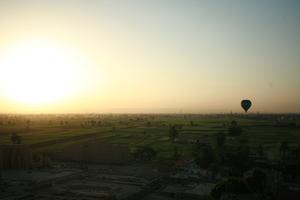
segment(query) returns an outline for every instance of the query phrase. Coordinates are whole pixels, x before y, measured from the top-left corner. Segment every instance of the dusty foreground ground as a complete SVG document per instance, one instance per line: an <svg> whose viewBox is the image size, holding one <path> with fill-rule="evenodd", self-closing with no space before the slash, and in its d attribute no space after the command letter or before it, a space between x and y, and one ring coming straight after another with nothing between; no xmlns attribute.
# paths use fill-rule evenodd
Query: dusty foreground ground
<svg viewBox="0 0 300 200"><path fill-rule="evenodd" d="M87 199L143 199L160 191L163 187L164 183L163 176L167 174L167 170L157 164L144 164L116 165L84 165L76 163L60 163L53 169L29 170L6 170L2 172L3 183L1 187L1 199ZM165 197L155 194L161 198L168 198L166 195Z"/></svg>

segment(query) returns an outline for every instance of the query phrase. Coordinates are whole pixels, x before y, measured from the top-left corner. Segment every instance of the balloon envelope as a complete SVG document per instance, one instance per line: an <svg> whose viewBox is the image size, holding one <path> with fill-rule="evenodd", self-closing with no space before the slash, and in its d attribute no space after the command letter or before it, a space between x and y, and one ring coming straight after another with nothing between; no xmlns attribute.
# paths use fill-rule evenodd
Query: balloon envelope
<svg viewBox="0 0 300 200"><path fill-rule="evenodd" d="M246 111L244 112L247 112L249 108L250 108L252 104L250 100L242 100L241 103L242 108Z"/></svg>

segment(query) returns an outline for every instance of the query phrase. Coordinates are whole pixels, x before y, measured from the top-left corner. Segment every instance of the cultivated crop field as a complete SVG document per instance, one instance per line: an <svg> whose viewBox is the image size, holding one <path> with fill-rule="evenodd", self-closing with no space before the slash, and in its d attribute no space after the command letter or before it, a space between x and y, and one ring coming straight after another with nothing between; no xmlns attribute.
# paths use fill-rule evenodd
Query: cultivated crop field
<svg viewBox="0 0 300 200"><path fill-rule="evenodd" d="M14 132L22 138L22 144L27 144L31 145L34 151L60 152L67 146L76 143L80 143L91 140L98 140L104 143L125 144L131 149L143 146L150 146L158 152L158 158L169 158L173 153L176 147L182 155L187 156L191 155L196 142L204 142L214 144L215 135L219 132L227 133L226 145L233 146L243 142L250 146L254 151L258 145L262 145L267 149L275 151L279 144L284 141L295 147L300 144L300 136L299 115L237 115L230 114L214 115L167 114L155 115L138 114L132 115L121 114L114 114L101 115L92 114L88 115L0 115L0 144L7 144L11 143L11 136ZM232 137L228 135L228 128L232 120L235 120L242 129L242 134L237 137ZM170 126L176 126L178 130L178 135L175 141L171 141L169 135Z"/></svg>

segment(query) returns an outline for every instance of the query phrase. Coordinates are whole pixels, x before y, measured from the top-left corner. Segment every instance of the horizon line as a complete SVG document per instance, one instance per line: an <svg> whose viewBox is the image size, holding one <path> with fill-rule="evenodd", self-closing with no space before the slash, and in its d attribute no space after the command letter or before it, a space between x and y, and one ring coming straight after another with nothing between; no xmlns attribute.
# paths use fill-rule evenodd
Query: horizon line
<svg viewBox="0 0 300 200"><path fill-rule="evenodd" d="M213 112L205 112L201 113L191 112L76 112L56 113L31 113L27 112L21 113L12 113L6 112L8 113L0 113L0 115L300 115L300 112L245 112L217 112L219 113Z"/></svg>

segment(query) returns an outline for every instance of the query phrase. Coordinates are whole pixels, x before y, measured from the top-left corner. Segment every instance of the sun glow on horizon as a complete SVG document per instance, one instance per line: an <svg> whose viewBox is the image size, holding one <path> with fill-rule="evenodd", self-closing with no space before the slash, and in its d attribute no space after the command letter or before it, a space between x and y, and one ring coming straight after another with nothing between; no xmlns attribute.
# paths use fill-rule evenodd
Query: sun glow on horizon
<svg viewBox="0 0 300 200"><path fill-rule="evenodd" d="M44 105L60 101L72 96L81 89L84 81L82 77L83 73L84 60L70 49L46 40L29 40L11 46L5 50L5 54L0 59L0 67L1 71L0 80L0 89L5 96L11 100L20 103L28 105Z"/></svg>
<svg viewBox="0 0 300 200"><path fill-rule="evenodd" d="M300 1L241 1L231 0L225 2L213 1L120 1L116 0L104 1L20 1L0 0L0 113L131 113L155 112L160 113L186 112L199 113L241 112L240 102L242 98L253 100L252 112L300 112L299 76L300 72L300 23Z"/></svg>

